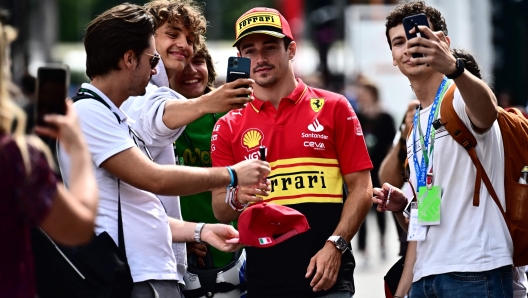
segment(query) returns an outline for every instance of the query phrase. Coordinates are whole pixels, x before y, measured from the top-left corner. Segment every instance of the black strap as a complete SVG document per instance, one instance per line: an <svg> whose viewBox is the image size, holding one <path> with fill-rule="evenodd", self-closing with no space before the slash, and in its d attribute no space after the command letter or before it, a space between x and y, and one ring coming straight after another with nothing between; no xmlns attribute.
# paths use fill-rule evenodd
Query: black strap
<svg viewBox="0 0 528 298"><path fill-rule="evenodd" d="M121 118L116 114L118 113L113 112L109 104L102 99L99 95L88 89L82 88L78 91L77 95L72 98L73 102L76 102L83 99L89 99L87 98L93 99L101 103L106 107L113 113L117 120L120 125L122 122Z"/></svg>
<svg viewBox="0 0 528 298"><path fill-rule="evenodd" d="M126 248L124 238L124 232L123 228L121 208L120 193L120 179L117 179L118 191L118 247L122 254L125 259L127 259L126 252ZM72 98L73 101L76 102L83 99L93 99L101 103L111 111L115 116L119 123L121 123L121 120L117 114L113 112L109 104L104 101L101 97L94 92L88 89L81 88L75 97Z"/></svg>
<svg viewBox="0 0 528 298"><path fill-rule="evenodd" d="M125 259L126 260L127 260L125 243L124 238L124 233L122 219L121 207L120 194L120 179L117 179L118 187L118 247L122 254Z"/></svg>

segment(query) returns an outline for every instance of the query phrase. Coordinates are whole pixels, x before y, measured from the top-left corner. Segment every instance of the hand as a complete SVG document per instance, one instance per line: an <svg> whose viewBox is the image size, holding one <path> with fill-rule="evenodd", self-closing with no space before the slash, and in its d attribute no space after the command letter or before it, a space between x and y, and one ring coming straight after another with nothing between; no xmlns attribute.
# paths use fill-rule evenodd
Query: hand
<svg viewBox="0 0 528 298"><path fill-rule="evenodd" d="M266 179L266 183L261 183L256 187L239 187L237 194L237 198L240 203L245 204L249 202L259 202L263 200L261 196L268 196L271 189L270 186L270 180Z"/></svg>
<svg viewBox="0 0 528 298"><path fill-rule="evenodd" d="M268 162L257 160L246 160L236 164L231 167L236 172L239 186L250 186L255 187L259 186L265 177L269 174L271 170Z"/></svg>
<svg viewBox="0 0 528 298"><path fill-rule="evenodd" d="M316 269L315 274L310 284L314 292L331 289L330 288L335 284L341 263L342 252L337 249L334 244L330 242L326 242L325 245L310 261L305 278L310 278Z"/></svg>
<svg viewBox="0 0 528 298"><path fill-rule="evenodd" d="M66 100L66 101L66 114L64 115L53 114L44 116L44 121L54 125L57 129L41 126L35 127L35 131L39 134L53 138L57 138L68 154L82 150L87 150L87 146L84 139L79 123L77 114L70 99Z"/></svg>
<svg viewBox="0 0 528 298"><path fill-rule="evenodd" d="M204 244L202 244L194 242L187 242L186 245L187 250L187 254L195 254L197 257L197 261L201 267L205 267L205 264L203 260L207 253L207 246Z"/></svg>
<svg viewBox="0 0 528 298"><path fill-rule="evenodd" d="M383 212L386 210L397 212L401 210L405 207L406 203L406 198L403 192L398 188L393 186L388 183L384 183L381 189L379 188L373 188L373 192L374 196L372 200L374 204L378 204L377 209L378 212ZM390 193L390 199L389 196L389 191Z"/></svg>
<svg viewBox="0 0 528 298"><path fill-rule="evenodd" d="M454 73L456 70L456 59L452 54L449 47L449 40L442 31L433 32L426 26L418 26L421 34L426 36L428 39L421 37L413 38L407 42L409 56L415 53L425 54L425 57L417 58L410 58L411 63L418 65L425 64L431 67L440 73L448 75ZM412 28L409 32L414 35L415 32L415 28Z"/></svg>
<svg viewBox="0 0 528 298"><path fill-rule="evenodd" d="M238 244L226 243L226 240L239 237L238 231L234 229L231 225L219 224L205 224L202 229L201 234L201 239L205 242L221 251L228 252L234 252L240 249L244 245Z"/></svg>
<svg viewBox="0 0 528 298"><path fill-rule="evenodd" d="M201 107L204 113L217 113L226 112L235 109L239 109L245 107L247 103L253 101L252 90L252 86L255 80L249 79L237 79L236 81L225 84L207 94L201 96L198 100L202 103ZM249 88L239 87L243 85L249 85ZM248 95L243 97L237 97L237 95Z"/></svg>

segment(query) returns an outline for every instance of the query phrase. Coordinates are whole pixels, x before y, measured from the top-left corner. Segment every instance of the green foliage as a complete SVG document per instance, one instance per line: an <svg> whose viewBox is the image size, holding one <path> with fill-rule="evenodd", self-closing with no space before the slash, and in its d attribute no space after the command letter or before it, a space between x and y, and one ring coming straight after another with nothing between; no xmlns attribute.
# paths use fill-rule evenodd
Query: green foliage
<svg viewBox="0 0 528 298"><path fill-rule="evenodd" d="M108 9L125 1L123 0L58 0L60 22L59 23L59 40L63 42L78 42L82 41L87 24L98 15ZM238 17L251 8L262 6L274 8L274 0L198 0L197 2L205 4L205 15L209 22L209 39L222 39L229 40L234 39L234 24ZM141 5L145 4L148 0L126 0L126 2Z"/></svg>

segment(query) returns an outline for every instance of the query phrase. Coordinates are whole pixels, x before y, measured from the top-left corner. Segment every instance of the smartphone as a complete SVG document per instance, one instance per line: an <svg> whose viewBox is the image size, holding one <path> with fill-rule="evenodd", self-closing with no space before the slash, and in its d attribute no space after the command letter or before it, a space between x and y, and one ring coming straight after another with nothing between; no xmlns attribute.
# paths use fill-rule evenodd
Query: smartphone
<svg viewBox="0 0 528 298"><path fill-rule="evenodd" d="M228 62L228 67L227 71L226 82L232 82L240 78L250 78L250 71L251 61L249 58L241 57L229 57ZM249 88L249 85L242 85L237 88ZM237 97L246 97L246 95L237 95Z"/></svg>
<svg viewBox="0 0 528 298"><path fill-rule="evenodd" d="M426 36L421 34L419 32L419 30L417 26L425 26L429 27L429 25L427 17L425 14L421 13L422 14L418 14L405 17L402 22L405 32L407 39L407 40L411 40L413 38L417 37L419 33L421 35L420 36L420 37L427 38ZM424 57L424 54L415 53L411 55L414 57L412 58L419 58ZM409 32L412 28L416 28L416 32L414 34L410 34Z"/></svg>
<svg viewBox="0 0 528 298"><path fill-rule="evenodd" d="M53 126L45 122L43 119L45 114L59 114L64 115L66 112L66 105L65 101L68 95L67 91L69 87L70 74L68 65L63 64L55 64L38 68L37 75L37 91L36 116L36 121L37 125L55 128Z"/></svg>

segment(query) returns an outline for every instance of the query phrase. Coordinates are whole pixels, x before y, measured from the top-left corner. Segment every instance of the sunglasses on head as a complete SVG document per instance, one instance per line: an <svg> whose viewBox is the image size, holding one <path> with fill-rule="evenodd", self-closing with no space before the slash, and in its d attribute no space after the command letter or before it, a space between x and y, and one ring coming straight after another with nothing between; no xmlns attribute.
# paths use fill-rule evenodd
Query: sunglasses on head
<svg viewBox="0 0 528 298"><path fill-rule="evenodd" d="M152 57L150 61L150 62L151 69L154 69L157 65L160 59L160 55L156 53L154 54L142 53L144 54Z"/></svg>

